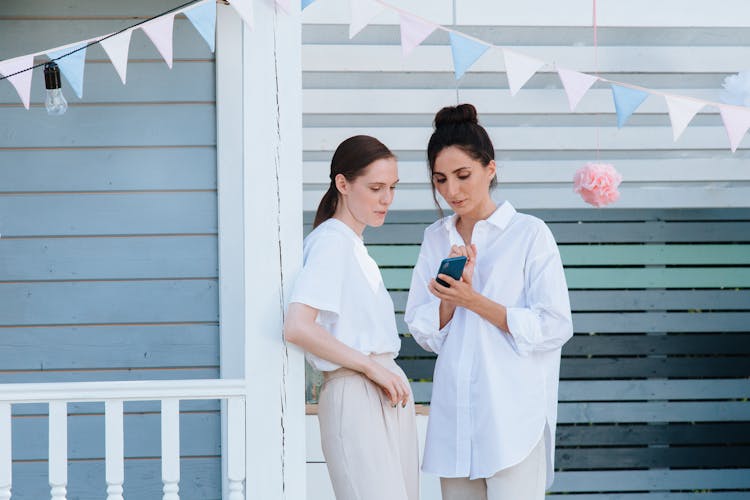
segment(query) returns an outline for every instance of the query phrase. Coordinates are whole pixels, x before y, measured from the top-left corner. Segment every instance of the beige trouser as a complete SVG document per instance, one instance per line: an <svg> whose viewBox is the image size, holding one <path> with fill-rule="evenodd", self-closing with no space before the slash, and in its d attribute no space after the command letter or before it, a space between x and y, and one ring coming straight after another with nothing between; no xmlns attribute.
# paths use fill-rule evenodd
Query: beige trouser
<svg viewBox="0 0 750 500"><path fill-rule="evenodd" d="M361 373L344 368L326 373L319 400L318 412L322 447L335 494L337 500L419 500L419 479L418 446L414 405L412 397L404 409L400 404L394 408L381 389ZM375 355L371 357L406 380L405 375L389 355Z"/></svg>
<svg viewBox="0 0 750 500"><path fill-rule="evenodd" d="M545 497L546 469L546 462L544 437L543 436L528 457L518 464L498 472L490 478L470 480L466 478L441 478L442 500L541 500Z"/></svg>

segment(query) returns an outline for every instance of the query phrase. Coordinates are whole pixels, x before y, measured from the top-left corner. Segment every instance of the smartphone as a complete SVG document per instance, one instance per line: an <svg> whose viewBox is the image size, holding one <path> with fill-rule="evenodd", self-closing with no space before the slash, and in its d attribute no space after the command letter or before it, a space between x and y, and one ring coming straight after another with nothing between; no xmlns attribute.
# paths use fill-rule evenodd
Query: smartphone
<svg viewBox="0 0 750 500"><path fill-rule="evenodd" d="M449 258L443 259L439 267L438 274L444 274L450 276L456 280L460 280L464 268L468 258L464 256L458 256ZM443 286L450 287L449 284L437 277L436 281Z"/></svg>

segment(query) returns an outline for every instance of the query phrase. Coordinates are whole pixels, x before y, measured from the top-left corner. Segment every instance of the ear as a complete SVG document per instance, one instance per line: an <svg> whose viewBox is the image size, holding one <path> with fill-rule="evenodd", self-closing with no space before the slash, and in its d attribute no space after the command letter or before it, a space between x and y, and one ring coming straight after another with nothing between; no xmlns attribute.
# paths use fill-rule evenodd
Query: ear
<svg viewBox="0 0 750 500"><path fill-rule="evenodd" d="M346 178L343 174L337 174L334 179L334 182L337 189L341 194L348 194L349 184Z"/></svg>
<svg viewBox="0 0 750 500"><path fill-rule="evenodd" d="M488 171L489 172L487 172L490 183L495 176L497 172L497 169L495 160L491 160L486 167Z"/></svg>

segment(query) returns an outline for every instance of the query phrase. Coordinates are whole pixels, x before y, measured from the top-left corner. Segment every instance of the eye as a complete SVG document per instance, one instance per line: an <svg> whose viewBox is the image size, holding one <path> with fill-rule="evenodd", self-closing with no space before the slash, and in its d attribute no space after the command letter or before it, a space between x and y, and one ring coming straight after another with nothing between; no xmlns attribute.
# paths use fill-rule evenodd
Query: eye
<svg viewBox="0 0 750 500"><path fill-rule="evenodd" d="M377 192L381 190L381 187L379 186L374 186L370 188L372 192Z"/></svg>
<svg viewBox="0 0 750 500"><path fill-rule="evenodd" d="M394 185L390 187L391 191L395 191L396 189L396 185Z"/></svg>
<svg viewBox="0 0 750 500"><path fill-rule="evenodd" d="M438 184L442 184L443 183L447 180L446 179L445 177L433 177L433 181Z"/></svg>
<svg viewBox="0 0 750 500"><path fill-rule="evenodd" d="M457 179L463 180L467 179L472 175L469 173L465 174L461 174L457 176L459 178Z"/></svg>

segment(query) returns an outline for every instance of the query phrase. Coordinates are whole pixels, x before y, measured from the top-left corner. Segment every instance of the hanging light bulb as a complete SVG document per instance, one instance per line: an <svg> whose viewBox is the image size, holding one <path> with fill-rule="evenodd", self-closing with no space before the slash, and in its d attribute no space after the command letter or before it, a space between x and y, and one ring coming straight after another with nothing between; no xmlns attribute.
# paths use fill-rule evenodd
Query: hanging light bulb
<svg viewBox="0 0 750 500"><path fill-rule="evenodd" d="M61 115L66 112L68 105L66 100L63 95L61 88L61 80L59 66L54 62L45 63L44 71L46 92L45 103L46 110L49 115Z"/></svg>

